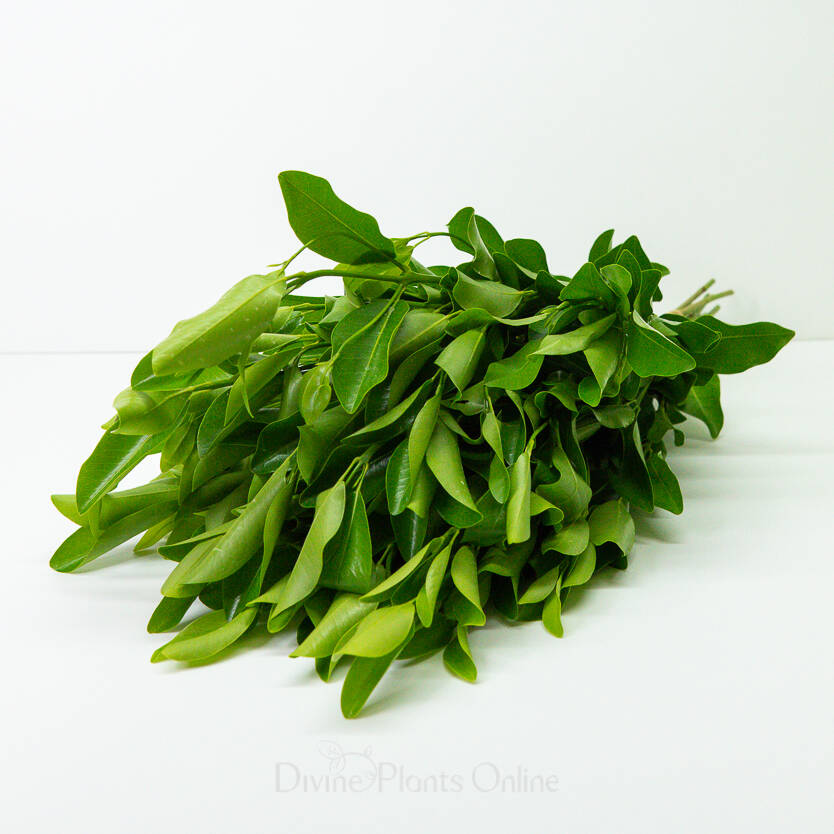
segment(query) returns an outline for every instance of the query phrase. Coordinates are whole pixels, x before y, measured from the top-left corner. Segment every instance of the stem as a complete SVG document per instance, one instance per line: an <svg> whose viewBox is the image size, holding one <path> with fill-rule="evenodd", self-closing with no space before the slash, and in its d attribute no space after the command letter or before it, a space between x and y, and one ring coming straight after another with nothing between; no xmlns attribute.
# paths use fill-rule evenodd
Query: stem
<svg viewBox="0 0 834 834"><path fill-rule="evenodd" d="M710 279L694 293L679 305L679 309L684 308L690 305L703 294L706 293L709 288L714 285L716 279Z"/></svg>
<svg viewBox="0 0 834 834"><path fill-rule="evenodd" d="M439 280L437 276L429 274L406 272L401 277L383 276L358 270L331 268L327 268L308 272L302 272L286 277L288 291L293 291L315 278L328 276L361 278L399 285L403 286L408 283L435 283ZM397 264L403 269L402 265Z"/></svg>
<svg viewBox="0 0 834 834"><path fill-rule="evenodd" d="M436 237L447 237L451 239L456 240L468 246L471 246L467 241L449 232L424 232L405 239L408 241L415 240L420 237L421 239L415 246L415 247L426 240Z"/></svg>
<svg viewBox="0 0 834 834"><path fill-rule="evenodd" d="M705 284L695 293L674 309L668 312L666 315L679 315L688 318L692 318L700 315L704 308L709 304L719 299L732 295L734 291L728 290L717 293L703 295L716 282L712 279Z"/></svg>

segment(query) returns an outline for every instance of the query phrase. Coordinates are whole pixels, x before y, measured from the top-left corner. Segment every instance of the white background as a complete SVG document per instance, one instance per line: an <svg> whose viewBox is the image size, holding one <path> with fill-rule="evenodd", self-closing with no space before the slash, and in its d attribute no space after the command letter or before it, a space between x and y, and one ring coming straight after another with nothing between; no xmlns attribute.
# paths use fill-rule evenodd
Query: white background
<svg viewBox="0 0 834 834"><path fill-rule="evenodd" d="M338 714L338 686L323 686L280 638L194 670L146 663L159 638L144 633L166 565L121 551L78 577L50 573L47 558L71 527L49 507L48 493L69 490L137 356L239 279L294 251L275 176L294 167L327 176L342 197L379 217L384 232L395 235L440 228L460 206L473 204L506 235L541 239L555 271L575 270L603 227L639 235L651 256L671 266L666 296L672 304L710 276L738 293L724 308L729 321L769 319L797 329L799 341L834 337L831 250L834 69L830 45L834 8L829 2L480 2L368 3L3 2L0 20L0 271L0 372L3 380L5 683L0 692L2 808L14 832L328 831L389 824L404 832L471 827L499 831L544 824L556 834L732 831L829 833L833 829L834 727L832 720L832 441L830 437L832 342L793 342L773 364L724 381L727 430L712 444L699 429L674 459L687 505L684 515L641 519L631 569L599 579L565 618L566 638L555 642L538 625L490 627L473 639L481 676L475 687L451 679L437 659L386 678L365 718L347 723ZM395 783L361 795L275 790L275 764L288 761L314 776L327 773L326 740L421 779L445 772L462 775L467 788L452 794L405 790ZM478 793L467 780L482 760L507 773L556 774L556 794Z"/></svg>
<svg viewBox="0 0 834 834"><path fill-rule="evenodd" d="M622 236L638 233L651 257L672 267L666 297L674 304L710 276L739 293L726 312L734 320L776 319L806 338L832 337L830 236L834 223L832 4L826 0L666 2L235 2L5 2L0 31L1 158L0 255L5 295L0 313L0 350L145 350L166 335L174 321L207 306L235 280L288 256L295 248L275 177L281 169L298 168L328 177L343 198L380 218L383 231L394 236L441 228L461 206L473 205L506 235L541 239L555 271L573 273L598 232L613 225Z"/></svg>

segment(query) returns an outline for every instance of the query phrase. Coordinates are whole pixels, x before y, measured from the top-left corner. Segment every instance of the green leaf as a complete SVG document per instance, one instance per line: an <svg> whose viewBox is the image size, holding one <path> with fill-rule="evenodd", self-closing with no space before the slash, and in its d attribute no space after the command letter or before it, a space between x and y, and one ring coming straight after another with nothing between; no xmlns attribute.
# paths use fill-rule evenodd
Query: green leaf
<svg viewBox="0 0 834 834"><path fill-rule="evenodd" d="M594 377L584 377L578 387L578 393L582 400L593 407L597 407L606 391L607 385L614 375L619 365L622 349L622 341L620 332L616 329L611 329L585 349L584 353Z"/></svg>
<svg viewBox="0 0 834 834"><path fill-rule="evenodd" d="M485 333L484 328L464 332L447 345L434 361L448 375L459 391L463 391L467 386L473 377L477 368L485 346Z"/></svg>
<svg viewBox="0 0 834 834"><path fill-rule="evenodd" d="M147 633L159 633L171 630L178 625L197 597L189 597L177 598L163 597L154 611L147 625Z"/></svg>
<svg viewBox="0 0 834 834"><path fill-rule="evenodd" d="M492 280L497 280L498 276L497 269L482 235L482 228L488 234L488 230L494 231L489 223L481 223L482 218L473 215L469 217L466 236L474 251L474 255L471 265L476 272Z"/></svg>
<svg viewBox="0 0 834 834"><path fill-rule="evenodd" d="M695 367L695 360L682 348L645 322L635 309L627 330L627 354L629 363L636 374L641 377L659 376L664 377L674 377Z"/></svg>
<svg viewBox="0 0 834 834"><path fill-rule="evenodd" d="M683 510L683 501L679 483L664 458L657 454L653 454L648 457L646 462L651 479L653 502L656 506L679 515Z"/></svg>
<svg viewBox="0 0 834 834"><path fill-rule="evenodd" d="M143 531L169 517L176 511L176 501L167 501L154 503L115 521L102 530L94 531L82 528L66 540L50 560L50 567L61 572L71 572L128 541Z"/></svg>
<svg viewBox="0 0 834 834"><path fill-rule="evenodd" d="M544 601L551 593L556 586L561 572L561 567L557 566L537 577L533 580L519 599L519 604L532 604Z"/></svg>
<svg viewBox="0 0 834 834"><path fill-rule="evenodd" d="M416 417L410 431L407 443L411 489L416 484L419 471L425 458L426 452L431 441L440 411L441 397L436 395L425 403Z"/></svg>
<svg viewBox="0 0 834 834"><path fill-rule="evenodd" d="M694 355L708 351L717 344L721 337L718 332L708 327L701 321L683 319L675 322L672 327L688 351Z"/></svg>
<svg viewBox="0 0 834 834"><path fill-rule="evenodd" d="M336 196L327 180L301 171L283 171L278 177L287 210L289 222L299 240L314 252L341 263L356 264L394 260L395 255L393 243L381 234L377 221L372 217L351 207Z"/></svg>
<svg viewBox="0 0 834 834"><path fill-rule="evenodd" d="M154 435L145 436L118 435L108 431L103 436L90 456L81 467L76 486L76 496L78 512L85 513L105 494L112 489L145 457L159 450L161 446L160 438Z"/></svg>
<svg viewBox="0 0 834 834"><path fill-rule="evenodd" d="M556 482L538 484L537 490L543 497L562 511L564 518L568 523L584 514L592 495L590 487L584 479L577 473L566 454L560 445L555 445L552 454L552 463L561 475Z"/></svg>
<svg viewBox="0 0 834 834"><path fill-rule="evenodd" d="M724 417L720 401L720 382L717 374L711 377L705 384L691 388L680 409L702 421L707 427L712 438L717 438L723 426Z"/></svg>
<svg viewBox="0 0 834 834"><path fill-rule="evenodd" d="M406 508L412 492L413 486L408 449L408 441L404 440L395 449L391 455L386 468L386 494L390 515L396 516L402 513Z"/></svg>
<svg viewBox="0 0 834 834"><path fill-rule="evenodd" d="M464 474L458 443L456 437L443 421L437 421L426 451L426 460L432 473L446 492L458 502L472 510L477 511Z"/></svg>
<svg viewBox="0 0 834 834"><path fill-rule="evenodd" d="M307 424L314 424L321 416L329 405L331 399L330 370L329 365L317 365L303 376L299 396L299 411Z"/></svg>
<svg viewBox="0 0 834 834"><path fill-rule="evenodd" d="M645 459L638 422L636 420L630 430L624 430L620 433L623 445L623 455L619 468L612 471L610 475L611 483L618 493L639 509L650 513L654 507L651 482Z"/></svg>
<svg viewBox="0 0 834 834"><path fill-rule="evenodd" d="M458 625L454 635L444 651L443 656L444 664L455 675L468 682L474 682L477 677L477 669L473 660L468 640L468 629L464 626Z"/></svg>
<svg viewBox="0 0 834 834"><path fill-rule="evenodd" d="M529 540L531 533L530 519L531 511L531 468L530 453L526 450L516 460L512 466L510 474L510 490L507 508L506 535L509 545Z"/></svg>
<svg viewBox="0 0 834 834"><path fill-rule="evenodd" d="M181 561L170 576L180 585L197 584L217 581L231 575L252 558L262 546L266 517L273 502L288 503L293 490L293 481L288 475L288 465L286 464L273 473L261 489L213 546L196 558L192 558L191 554Z"/></svg>
<svg viewBox="0 0 834 834"><path fill-rule="evenodd" d="M359 623L349 640L339 649L342 654L364 657L381 657L392 652L407 639L414 620L415 609L412 601L399 605L392 605L376 609L367 614Z"/></svg>
<svg viewBox="0 0 834 834"><path fill-rule="evenodd" d="M391 344L390 353L390 362L395 365L429 345L443 335L449 318L435 311L417 308L409 310L402 322Z"/></svg>
<svg viewBox="0 0 834 834"><path fill-rule="evenodd" d="M609 229L604 231L597 237L592 245L587 259L591 262L596 261L604 256L610 251L614 233L614 229Z"/></svg>
<svg viewBox="0 0 834 834"><path fill-rule="evenodd" d="M474 254L474 248L469 241L468 236L470 222L474 215L474 209L470 207L466 207L457 212L447 225L453 246L459 250L471 255Z"/></svg>
<svg viewBox="0 0 834 834"><path fill-rule="evenodd" d="M326 613L303 642L291 653L290 657L330 657L339 642L355 624L361 621L376 607L375 603L363 602L356 594L344 593L336 596Z"/></svg>
<svg viewBox="0 0 834 834"><path fill-rule="evenodd" d="M83 564L85 558L96 543L96 537L91 530L85 527L81 527L68 536L57 549L50 560L50 567L60 572L70 572Z"/></svg>
<svg viewBox="0 0 834 834"><path fill-rule="evenodd" d="M187 394L176 392L161 392L147 393L127 388L115 398L113 406L119 417L118 424L113 430L114 434L137 435L157 434L172 426L182 411Z"/></svg>
<svg viewBox="0 0 834 834"><path fill-rule="evenodd" d="M701 316L697 322L720 334L720 340L706 352L694 354L698 367L712 370L718 373L732 374L742 372L754 366L769 362L793 337L796 332L769 322L760 322L737 326L727 324L711 316Z"/></svg>
<svg viewBox="0 0 834 834"><path fill-rule="evenodd" d="M365 325L345 341L338 353L333 366L333 384L337 397L347 412L352 414L357 410L370 390L385 379L388 373L388 355L391 342L400 324L408 311L408 304L402 301L393 302L378 301L367 306L379 305L379 312ZM351 313L343 322L358 313Z"/></svg>
<svg viewBox="0 0 834 834"><path fill-rule="evenodd" d="M600 424L607 428L616 429L624 428L630 425L634 420L636 415L634 410L631 406L623 405L610 405L597 409L593 409L593 413Z"/></svg>
<svg viewBox="0 0 834 834"><path fill-rule="evenodd" d="M423 626L428 629L433 622L439 592L445 575L453 545L449 544L438 553L433 559L426 575L426 579L416 598L415 603L416 612Z"/></svg>
<svg viewBox="0 0 834 834"><path fill-rule="evenodd" d="M408 560L397 570L392 573L362 597L363 601L372 602L378 602L390 598L392 592L413 575L431 553L431 543L429 543Z"/></svg>
<svg viewBox="0 0 834 834"><path fill-rule="evenodd" d="M224 424L233 422L238 413L245 409L248 414L254 398L275 378L278 373L295 359L298 351L294 346L291 351L285 351L269 356L246 367L244 374L237 377L230 389L226 405Z"/></svg>
<svg viewBox="0 0 834 834"><path fill-rule="evenodd" d="M372 569L372 543L365 503L362 497L361 490L348 490L342 522L337 533L325 548L323 569L319 582L321 586L338 590L364 593L370 590Z"/></svg>
<svg viewBox="0 0 834 834"><path fill-rule="evenodd" d="M560 293L560 299L564 301L589 301L598 302L603 306L609 309L614 309L617 305L617 298L615 293L605 281L596 266L589 262L581 267Z"/></svg>
<svg viewBox="0 0 834 834"><path fill-rule="evenodd" d="M454 299L462 309L481 309L496 317L507 317L517 308L523 297L523 293L498 282L474 279L461 272L457 272L457 279L452 292Z"/></svg>
<svg viewBox="0 0 834 834"><path fill-rule="evenodd" d="M593 545L598 546L608 542L614 542L627 555L633 546L635 535L635 526L626 504L622 499L615 499L596 506L589 517L590 539Z"/></svg>
<svg viewBox="0 0 834 834"><path fill-rule="evenodd" d="M189 624L170 641L155 651L152 657L152 663L168 659L186 662L202 661L215 655L235 642L246 632L254 620L257 613L255 608L246 608L231 620L227 621L225 612L221 610L209 612Z"/></svg>
<svg viewBox="0 0 834 834"><path fill-rule="evenodd" d="M572 522L563 526L555 533L547 538L542 544L542 550L555 550L560 553L568 555L576 555L585 550L588 544L590 532L588 522L583 519L577 519Z"/></svg>
<svg viewBox="0 0 834 834"><path fill-rule="evenodd" d="M346 491L344 481L339 481L335 486L319 494L316 503L314 516L300 552L283 592L276 605L282 611L303 600L315 590L322 571L324 549L327 544L336 534L340 528L345 509Z"/></svg>
<svg viewBox="0 0 834 834"><path fill-rule="evenodd" d="M451 569L451 577L454 585L463 596L483 615L483 611L478 584L478 572L474 553L470 547L464 546L457 550L452 560Z"/></svg>
<svg viewBox="0 0 834 834"><path fill-rule="evenodd" d="M343 683L341 695L341 709L345 718L353 718L357 717L380 680L403 647L398 647L387 655L380 657L354 657Z"/></svg>
<svg viewBox="0 0 834 834"><path fill-rule="evenodd" d="M546 336L539 342L535 354L548 356L567 355L582 351L607 332L617 317L615 313L588 324L581 326L571 331L554 335Z"/></svg>
<svg viewBox="0 0 834 834"><path fill-rule="evenodd" d="M596 548L593 543L589 543L585 549L579 554L574 559L569 570L562 583L562 587L565 588L582 585L589 581L593 575L596 565Z"/></svg>
<svg viewBox="0 0 834 834"><path fill-rule="evenodd" d="M546 600L542 612L542 621L546 629L555 636L561 638L564 633L561 621L561 580Z"/></svg>
<svg viewBox="0 0 834 834"><path fill-rule="evenodd" d="M266 275L251 275L237 283L211 307L194 317L178 322L168 337L152 350L152 363L154 374L159 375L211 367L228 358L246 351L256 336L268 328L285 290L283 273L274 272Z"/></svg>
<svg viewBox="0 0 834 834"><path fill-rule="evenodd" d="M520 348L511 356L492 363L488 366L484 379L485 384L489 387L500 388L506 390L521 390L533 384L540 370L545 357L536 353L540 343L536 341L531 341Z"/></svg>
<svg viewBox="0 0 834 834"><path fill-rule="evenodd" d="M535 240L518 238L507 241L505 245L506 254L531 278L535 278L538 273L549 271L545 252L542 246Z"/></svg>

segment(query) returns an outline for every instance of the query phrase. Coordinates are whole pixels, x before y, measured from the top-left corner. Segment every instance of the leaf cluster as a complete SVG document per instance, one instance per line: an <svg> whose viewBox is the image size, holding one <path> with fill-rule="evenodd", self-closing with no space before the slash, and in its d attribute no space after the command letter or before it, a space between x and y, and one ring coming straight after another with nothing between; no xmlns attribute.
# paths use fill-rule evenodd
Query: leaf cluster
<svg viewBox="0 0 834 834"><path fill-rule="evenodd" d="M572 592L605 567L624 568L636 534L631 510L682 512L681 490L667 460L668 442L683 444L686 416L702 420L714 438L723 425L718 378L770 360L794 333L772 323L730 326L706 311L706 286L672 313L656 314L665 267L649 259L635 236L613 246L613 230L600 235L573 276L551 273L542 245L530 239L503 240L491 223L468 207L455 214L445 231L388 239L371 216L344 204L322 178L290 170L279 177L291 225L306 248L336 263L312 272L290 272L291 258L269 273L242 279L209 309L181 323L139 362L96 449L80 469L75 495L53 495L55 506L78 526L50 560L55 570L73 571L140 534L137 550L155 549L172 567L147 628L153 633L177 629L194 605L202 611L154 653L152 660L201 661L219 654L251 629L296 633L294 656L310 657L325 681L340 663L349 665L342 689L342 712L355 717L392 661L441 653L449 670L469 682L477 676L469 635L493 612L511 621L541 620L549 632L562 637L562 611ZM421 242L440 234L461 254L457 265L423 266L414 255ZM145 486L115 489L144 457L159 454L161 474ZM302 284L319 275L341 275L345 293L337 298L299 295Z"/></svg>

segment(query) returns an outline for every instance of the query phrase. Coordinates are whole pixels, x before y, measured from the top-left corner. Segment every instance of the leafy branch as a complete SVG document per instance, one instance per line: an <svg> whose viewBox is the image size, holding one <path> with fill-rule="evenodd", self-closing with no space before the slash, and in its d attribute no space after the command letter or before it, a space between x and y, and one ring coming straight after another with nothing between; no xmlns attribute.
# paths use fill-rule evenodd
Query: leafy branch
<svg viewBox="0 0 834 834"><path fill-rule="evenodd" d="M572 277L552 272L542 245L527 238L504 240L491 223L467 207L456 213L445 230L389 239L374 218L342 202L325 179L292 170L279 176L290 222L303 247L267 274L246 276L203 313L182 321L138 363L96 448L80 470L74 494L53 495L55 507L77 526L50 559L56 571L73 571L137 536L136 550L155 550L172 565L147 629L155 633L180 629L151 658L189 663L219 656L251 629L272 634L294 629L297 646L291 656L311 658L325 681L341 663L349 666L342 689L342 712L356 717L392 662L440 653L451 672L470 682L478 674L468 635L496 615L512 621L539 620L559 638L574 589L605 570L626 568L635 535L632 510L682 512L681 488L667 461L668 443L683 444L688 416L702 421L714 438L722 428L719 375L737 373L770 360L795 334L771 322L734 326L714 318L715 302L731 292L710 293L711 280L666 315L654 314L666 268L649 259L636 236L614 245L612 229L602 233ZM464 257L457 265L422 266L413 256L416 246L442 236ZM159 457L160 475L143 486L117 490L124 477L151 454ZM298 296L303 285L323 275L343 278L344 293L337 297ZM295 257L308 250L333 262L319 269L287 273Z"/></svg>

